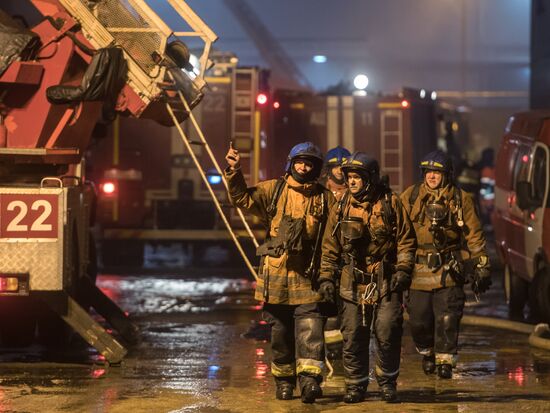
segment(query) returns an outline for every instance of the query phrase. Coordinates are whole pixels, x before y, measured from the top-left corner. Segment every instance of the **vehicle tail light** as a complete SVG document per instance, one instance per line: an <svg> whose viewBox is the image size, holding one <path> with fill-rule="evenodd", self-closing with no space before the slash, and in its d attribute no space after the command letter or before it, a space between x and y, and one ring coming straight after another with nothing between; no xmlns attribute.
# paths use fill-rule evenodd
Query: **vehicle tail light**
<svg viewBox="0 0 550 413"><path fill-rule="evenodd" d="M117 184L116 186L115 182L109 181L105 181L101 186L101 192L105 195L110 196L115 194L117 190Z"/></svg>
<svg viewBox="0 0 550 413"><path fill-rule="evenodd" d="M19 287L19 281L17 277L12 277L0 276L0 292L14 292L18 291Z"/></svg>

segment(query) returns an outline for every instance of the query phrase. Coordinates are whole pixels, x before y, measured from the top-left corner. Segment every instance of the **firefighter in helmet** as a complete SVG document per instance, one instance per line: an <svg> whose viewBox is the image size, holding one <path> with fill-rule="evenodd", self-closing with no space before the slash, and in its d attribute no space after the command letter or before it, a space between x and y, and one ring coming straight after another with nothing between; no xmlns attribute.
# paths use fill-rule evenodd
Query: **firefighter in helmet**
<svg viewBox="0 0 550 413"><path fill-rule="evenodd" d="M320 386L325 355L323 331L327 313L334 304L323 302L316 283L321 239L329 209L335 202L333 194L317 182L323 166L322 152L313 144L305 141L293 147L288 157L283 178L262 181L255 186L247 188L240 166L240 154L231 146L226 157L229 166L225 172L232 204L259 217L265 225L268 232L266 242L258 248L257 253L260 257L259 278L256 287L255 298L263 303L263 317L271 326L271 344L272 356L271 371L275 379L277 400L292 400L297 378L301 391L301 398L304 403L312 403L322 395Z"/></svg>
<svg viewBox="0 0 550 413"><path fill-rule="evenodd" d="M344 161L342 167L349 190L330 211L323 242L319 280L321 287L335 282L343 260L340 282L339 294L342 299L341 314L341 329L343 337L343 361L345 372L346 391L344 403L357 403L364 400L369 378L369 345L371 328L373 327L378 346L376 365L376 376L384 401L393 402L397 400L396 385L399 372L403 316L402 312L403 292L410 286L416 244L412 225L399 199L380 178L378 162L361 152L356 152Z"/></svg>
<svg viewBox="0 0 550 413"><path fill-rule="evenodd" d="M459 326L463 311L465 299L463 285L469 281L476 296L488 289L491 284L489 265L484 236L472 196L454 185L452 177L452 162L444 152L437 150L426 155L420 165L423 175L423 181L408 188L400 196L408 212L415 229L418 245L415 267L407 304L412 334L418 352L423 355L422 367L426 374L433 374L436 370L439 377L447 379L452 377L452 370L456 363Z"/></svg>
<svg viewBox="0 0 550 413"><path fill-rule="evenodd" d="M331 149L325 154L324 165L323 183L330 192L331 190L338 201L346 191L347 187L341 166L344 159L352 154L347 149L340 146Z"/></svg>

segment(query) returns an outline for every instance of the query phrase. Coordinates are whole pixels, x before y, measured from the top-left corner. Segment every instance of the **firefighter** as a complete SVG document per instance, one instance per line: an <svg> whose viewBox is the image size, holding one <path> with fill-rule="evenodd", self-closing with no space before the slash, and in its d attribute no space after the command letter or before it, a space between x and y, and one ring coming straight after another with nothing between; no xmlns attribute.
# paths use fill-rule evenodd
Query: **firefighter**
<svg viewBox="0 0 550 413"><path fill-rule="evenodd" d="M347 188L344 176L341 167L342 161L352 154L349 151L341 146L330 149L325 155L323 180L323 184L333 193L337 200L340 200Z"/></svg>
<svg viewBox="0 0 550 413"><path fill-rule="evenodd" d="M326 154L324 160L324 170L321 181L333 194L338 202L347 190L347 185L341 167L343 160L352 155L345 147L338 146L329 150ZM341 348L342 338L340 331L341 320L336 316L328 318L325 330L325 338L328 352ZM336 299L339 308L341 303L338 295ZM339 279L336 280L335 288L338 288Z"/></svg>
<svg viewBox="0 0 550 413"><path fill-rule="evenodd" d="M399 199L380 178L378 162L361 152L356 152L345 160L342 167L349 190L330 212L323 240L319 282L321 287L335 282L339 272L340 262L344 262L341 274L339 294L342 299L341 313L343 342L343 363L345 371L346 392L343 402L355 404L364 400L369 378L369 345L371 328L373 327L378 346L376 366L376 378L381 389L382 399L388 402L397 401L396 384L399 373L403 314L403 293L410 285L416 244L412 225Z"/></svg>
<svg viewBox="0 0 550 413"><path fill-rule="evenodd" d="M271 337L272 363L271 371L275 379L277 400L292 400L297 377L303 403L312 403L322 395L320 386L325 356L323 331L327 313L334 304L323 302L316 282L321 240L329 209L335 202L334 195L317 182L323 166L322 152L313 144L305 141L293 147L288 157L284 177L261 182L255 186L247 188L240 166L240 153L231 147L226 157L229 166L225 172L232 204L257 216L262 220L268 231L267 241L257 249L257 253L260 257L259 278L256 287L255 298L263 303L263 317L272 328ZM324 295L330 297L330 291Z"/></svg>
<svg viewBox="0 0 550 413"><path fill-rule="evenodd" d="M459 327L463 312L465 297L463 286L471 277L472 287L476 296L488 289L491 284L488 258L485 245L485 240L472 195L456 187L452 179L452 163L449 157L439 149L428 154L421 162L420 166L423 173L423 181L412 186L404 191L401 197L415 228L418 247L412 282L408 297L407 306L412 334L418 352L423 355L422 367L426 374L433 374L437 367L437 376L446 379L452 378L452 369L456 364Z"/></svg>

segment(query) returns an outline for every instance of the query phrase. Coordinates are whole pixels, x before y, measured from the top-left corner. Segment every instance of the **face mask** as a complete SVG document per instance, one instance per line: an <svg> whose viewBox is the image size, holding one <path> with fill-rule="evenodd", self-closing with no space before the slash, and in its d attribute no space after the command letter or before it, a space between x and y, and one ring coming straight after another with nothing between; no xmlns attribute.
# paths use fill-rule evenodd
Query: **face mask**
<svg viewBox="0 0 550 413"><path fill-rule="evenodd" d="M341 234L346 240L351 241L361 238L363 234L363 229L364 225L362 219L357 217L350 217L343 219L339 222Z"/></svg>
<svg viewBox="0 0 550 413"><path fill-rule="evenodd" d="M435 201L433 201L426 204L426 216L432 223L434 225L442 221L447 216L448 210L446 205Z"/></svg>

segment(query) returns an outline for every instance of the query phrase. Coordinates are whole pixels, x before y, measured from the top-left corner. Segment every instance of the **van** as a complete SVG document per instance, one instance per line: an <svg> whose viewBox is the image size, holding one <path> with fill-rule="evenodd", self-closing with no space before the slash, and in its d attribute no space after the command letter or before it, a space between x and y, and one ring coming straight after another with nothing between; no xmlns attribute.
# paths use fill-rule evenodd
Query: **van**
<svg viewBox="0 0 550 413"><path fill-rule="evenodd" d="M498 252L504 265L504 289L509 308L510 319L523 319L524 304L529 303L531 316L535 318L550 321L550 219L549 180L550 111L532 111L516 114L510 118L496 158L495 191L495 209L493 215L493 222Z"/></svg>

